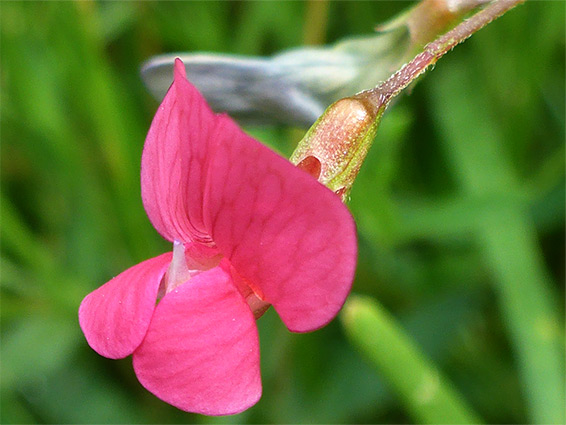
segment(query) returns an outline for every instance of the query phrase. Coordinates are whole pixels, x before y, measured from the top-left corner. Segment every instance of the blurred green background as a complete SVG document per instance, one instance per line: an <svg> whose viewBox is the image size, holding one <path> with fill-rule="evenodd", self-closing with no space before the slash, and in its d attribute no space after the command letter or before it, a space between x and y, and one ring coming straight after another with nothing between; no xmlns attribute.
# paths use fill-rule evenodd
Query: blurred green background
<svg viewBox="0 0 566 425"><path fill-rule="evenodd" d="M374 27L411 5L406 2L329 2L310 26L305 20L311 3L297 2L1 2L1 215L1 423L404 423L418 421L395 385L396 373L415 373L392 352L388 334L366 337L381 347L388 372L347 337L357 326L342 317L314 334L290 334L272 310L259 320L264 394L258 405L235 417L209 418L179 411L152 396L137 382L129 359L115 361L102 358L89 348L78 326L77 309L82 297L128 267L171 248L151 227L141 204L139 181L140 156L146 132L158 104L146 91L139 76L140 63L155 54L179 51L202 51L267 55L311 41L332 42L351 35L372 33ZM353 189L349 205L358 224L360 255L353 292L377 299L401 329L483 421L490 423L562 422L564 417L564 265L565 176L564 169L565 65L565 2L528 2L497 21L454 50L386 113L373 147ZM246 128L254 135L288 157L302 135L296 128Z"/></svg>

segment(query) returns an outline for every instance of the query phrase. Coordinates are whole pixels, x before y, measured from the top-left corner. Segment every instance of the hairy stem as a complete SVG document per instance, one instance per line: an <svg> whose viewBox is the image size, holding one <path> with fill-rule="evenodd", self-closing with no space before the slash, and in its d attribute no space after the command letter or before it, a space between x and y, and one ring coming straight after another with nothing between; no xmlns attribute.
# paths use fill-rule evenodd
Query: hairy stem
<svg viewBox="0 0 566 425"><path fill-rule="evenodd" d="M444 55L460 43L464 41L476 32L517 5L526 0L496 0L448 32L426 46L423 51L384 82L375 88L359 93L356 97L369 101L377 111L383 112L393 97L397 95L429 67L434 64Z"/></svg>

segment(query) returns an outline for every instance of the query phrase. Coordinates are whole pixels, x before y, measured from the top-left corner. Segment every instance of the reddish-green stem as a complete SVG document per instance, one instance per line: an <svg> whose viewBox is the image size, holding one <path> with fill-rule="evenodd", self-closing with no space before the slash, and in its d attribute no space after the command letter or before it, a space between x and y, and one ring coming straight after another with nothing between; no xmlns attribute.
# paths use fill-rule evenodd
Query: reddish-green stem
<svg viewBox="0 0 566 425"><path fill-rule="evenodd" d="M423 51L384 82L375 88L360 93L354 97L368 101L376 110L377 115L383 112L393 97L397 95L429 67L434 64L445 54L479 30L517 5L526 0L496 0L483 9L448 32L426 46Z"/></svg>

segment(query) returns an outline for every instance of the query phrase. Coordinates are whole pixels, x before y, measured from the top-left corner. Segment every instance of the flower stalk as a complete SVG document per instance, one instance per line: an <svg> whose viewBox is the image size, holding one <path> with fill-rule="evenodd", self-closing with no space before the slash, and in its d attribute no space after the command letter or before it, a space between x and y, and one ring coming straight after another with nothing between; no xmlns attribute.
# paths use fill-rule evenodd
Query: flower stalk
<svg viewBox="0 0 566 425"><path fill-rule="evenodd" d="M376 87L339 100L331 105L309 130L300 142L289 160L313 176L341 197L343 201L347 201L350 190L375 136L382 116L392 99L454 47L503 14L525 0L496 0L434 41L425 46L424 50L385 81Z"/></svg>
<svg viewBox="0 0 566 425"><path fill-rule="evenodd" d="M511 9L526 0L496 0L457 26L426 46L423 51L383 83L375 88L359 93L356 98L368 99L377 109L385 108L393 98L443 56L459 44L463 42L476 32Z"/></svg>

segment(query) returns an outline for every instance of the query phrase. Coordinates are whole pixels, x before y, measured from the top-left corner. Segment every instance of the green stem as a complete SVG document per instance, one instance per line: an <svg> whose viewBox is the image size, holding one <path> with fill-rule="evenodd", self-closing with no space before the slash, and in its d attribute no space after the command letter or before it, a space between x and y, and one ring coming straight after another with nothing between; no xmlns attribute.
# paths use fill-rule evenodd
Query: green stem
<svg viewBox="0 0 566 425"><path fill-rule="evenodd" d="M400 397L415 421L422 423L480 423L481 419L467 406L462 398L448 380L418 348L395 320L374 300L368 297L352 295L345 304L341 317L343 325L350 340L371 362L378 370L381 375Z"/></svg>
<svg viewBox="0 0 566 425"><path fill-rule="evenodd" d="M324 44L328 20L329 4L328 0L310 0L305 4L306 10L305 15L304 36L303 38L305 45L320 45Z"/></svg>

